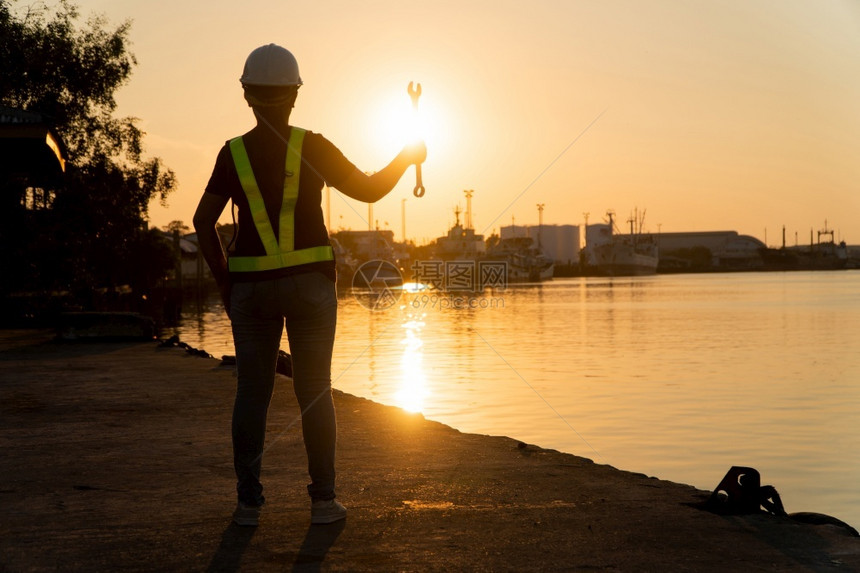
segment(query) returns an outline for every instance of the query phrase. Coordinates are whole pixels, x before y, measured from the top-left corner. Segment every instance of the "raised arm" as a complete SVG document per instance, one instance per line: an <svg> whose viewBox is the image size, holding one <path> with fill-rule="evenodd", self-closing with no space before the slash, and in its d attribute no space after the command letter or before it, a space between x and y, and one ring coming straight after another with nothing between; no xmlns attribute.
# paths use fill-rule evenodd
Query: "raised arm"
<svg viewBox="0 0 860 573"><path fill-rule="evenodd" d="M351 198L368 203L374 203L389 193L399 181L410 165L423 163L426 158L426 145L422 142L408 145L383 169L371 175L366 174L356 170L340 184L335 187Z"/></svg>

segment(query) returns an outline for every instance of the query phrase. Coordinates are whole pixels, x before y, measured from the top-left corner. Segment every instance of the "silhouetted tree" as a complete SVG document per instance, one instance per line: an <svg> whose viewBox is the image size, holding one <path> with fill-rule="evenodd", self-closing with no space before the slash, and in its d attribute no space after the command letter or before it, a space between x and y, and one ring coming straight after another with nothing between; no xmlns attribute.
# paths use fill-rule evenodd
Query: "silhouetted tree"
<svg viewBox="0 0 860 573"><path fill-rule="evenodd" d="M177 231L181 234L186 232L190 230L190 227L182 221L178 220L174 220L169 223L163 227L164 231L172 234Z"/></svg>
<svg viewBox="0 0 860 573"><path fill-rule="evenodd" d="M9 0L0 0L0 59L4 70L0 77L0 105L41 114L48 119L67 147L66 173L51 206L34 217L20 202L7 199L24 188L5 181L0 192L7 195L3 210L0 234L14 233L18 236L1 236L3 245L14 241L26 250L18 258L21 268L3 270L21 276L16 288L72 291L139 282L140 270L161 256L159 247L151 253L140 245L155 244L139 237L146 227L149 202L157 196L163 203L175 186L174 174L157 158L145 158L143 152L143 133L137 126L135 117L114 118L116 90L126 83L136 62L128 47L129 21L112 28L103 17L92 17L79 26L79 13L73 2L61 0L52 8L40 3L13 10ZM27 220L27 224L10 224L15 218Z"/></svg>

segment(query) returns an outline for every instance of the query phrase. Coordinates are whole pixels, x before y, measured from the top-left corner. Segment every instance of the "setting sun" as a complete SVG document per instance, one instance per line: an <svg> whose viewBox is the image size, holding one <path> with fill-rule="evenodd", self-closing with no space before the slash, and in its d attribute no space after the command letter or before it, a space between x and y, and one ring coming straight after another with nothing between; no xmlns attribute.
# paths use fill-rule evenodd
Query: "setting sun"
<svg viewBox="0 0 860 573"><path fill-rule="evenodd" d="M426 97L426 88L421 87L424 92L419 99L417 111L413 107L405 85L402 90L390 93L377 101L368 116L368 124L375 134L374 139L386 154L394 150L398 150L407 144L423 140L429 147L439 145L437 134L445 119L434 107L434 99Z"/></svg>
<svg viewBox="0 0 860 573"><path fill-rule="evenodd" d="M858 224L858 164L851 152L857 148L860 119L855 106L859 89L857 15L851 2L838 2L826 11L811 3L759 4L732 0L704 10L693 4L672 2L642 3L540 2L499 8L482 2L456 6L381 4L373 9L350 3L267 3L266 21L236 31L231 10L195 1L176 14L132 0L85 0L81 12L104 11L110 21L130 20L139 67L118 98L118 113L142 118L150 152L174 170L181 186L168 205L151 204L152 227L190 218L211 173L213 161L225 139L248 130L250 118L237 82L247 52L264 42L282 43L297 56L305 85L295 111L297 124L325 135L363 171L380 170L416 134L427 143L422 211L408 210L407 238L420 242L441 235L463 189L475 189L476 220L489 223L504 208L521 223L538 223L534 203L545 203L544 224L583 224L583 214L647 204L652 232L727 229L769 240L785 225L789 237L809 235L809 229L827 218L841 240L851 241ZM401 198L411 199L414 181L405 181L374 209L381 222L399 220ZM332 219L354 228L367 228L362 207L336 201ZM187 26L203 8L216 29L230 30L231 42L220 41L224 34L194 35ZM423 85L416 116L407 88L410 81ZM579 132L606 108L607 112L576 144L568 147ZM434 41L414 35L414 20L434 32ZM177 60L177 45L163 42L164 33L180 39L184 59ZM286 33L283 21L307 23ZM325 49L318 49L322 29L328 39Z"/></svg>

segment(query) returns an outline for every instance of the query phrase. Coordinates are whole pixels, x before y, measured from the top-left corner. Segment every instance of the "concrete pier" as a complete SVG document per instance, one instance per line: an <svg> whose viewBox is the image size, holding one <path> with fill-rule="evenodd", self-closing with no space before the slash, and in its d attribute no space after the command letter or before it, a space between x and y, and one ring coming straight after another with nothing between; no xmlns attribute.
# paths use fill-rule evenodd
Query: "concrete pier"
<svg viewBox="0 0 860 573"><path fill-rule="evenodd" d="M807 525L768 515L721 517L695 508L710 492L593 463L587 459L519 443L516 439L467 434L397 409L338 392L334 393L339 422L338 495L350 512L345 522L310 526L306 462L290 380L279 375L270 412L263 476L267 499L258 528L235 527L230 520L235 501L230 438L230 419L235 381L234 368L172 348L160 348L154 343L51 343L52 333L0 331L0 571L707 571L860 571L860 540L831 525Z"/></svg>

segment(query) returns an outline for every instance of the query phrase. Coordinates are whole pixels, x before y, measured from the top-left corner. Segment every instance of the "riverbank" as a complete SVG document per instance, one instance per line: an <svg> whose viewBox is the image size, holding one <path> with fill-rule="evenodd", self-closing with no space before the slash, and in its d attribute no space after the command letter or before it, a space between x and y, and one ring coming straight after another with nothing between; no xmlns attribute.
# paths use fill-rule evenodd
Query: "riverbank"
<svg viewBox="0 0 860 573"><path fill-rule="evenodd" d="M336 391L339 426L339 497L350 510L345 523L310 527L304 453L289 379L279 376L269 418L268 450L263 464L267 501L258 529L230 525L234 499L229 431L234 381L234 369L176 348L157 348L156 344L54 344L49 333L5 333L0 338L0 440L5 455L0 458L2 521L0 525L0 569L11 571L140 571L333 570L415 571L438 570L772 571L860 571L860 540L833 526L814 526L766 515L720 517L696 508L710 492L596 464L583 458L520 444L516 439L466 434L402 411Z"/></svg>

